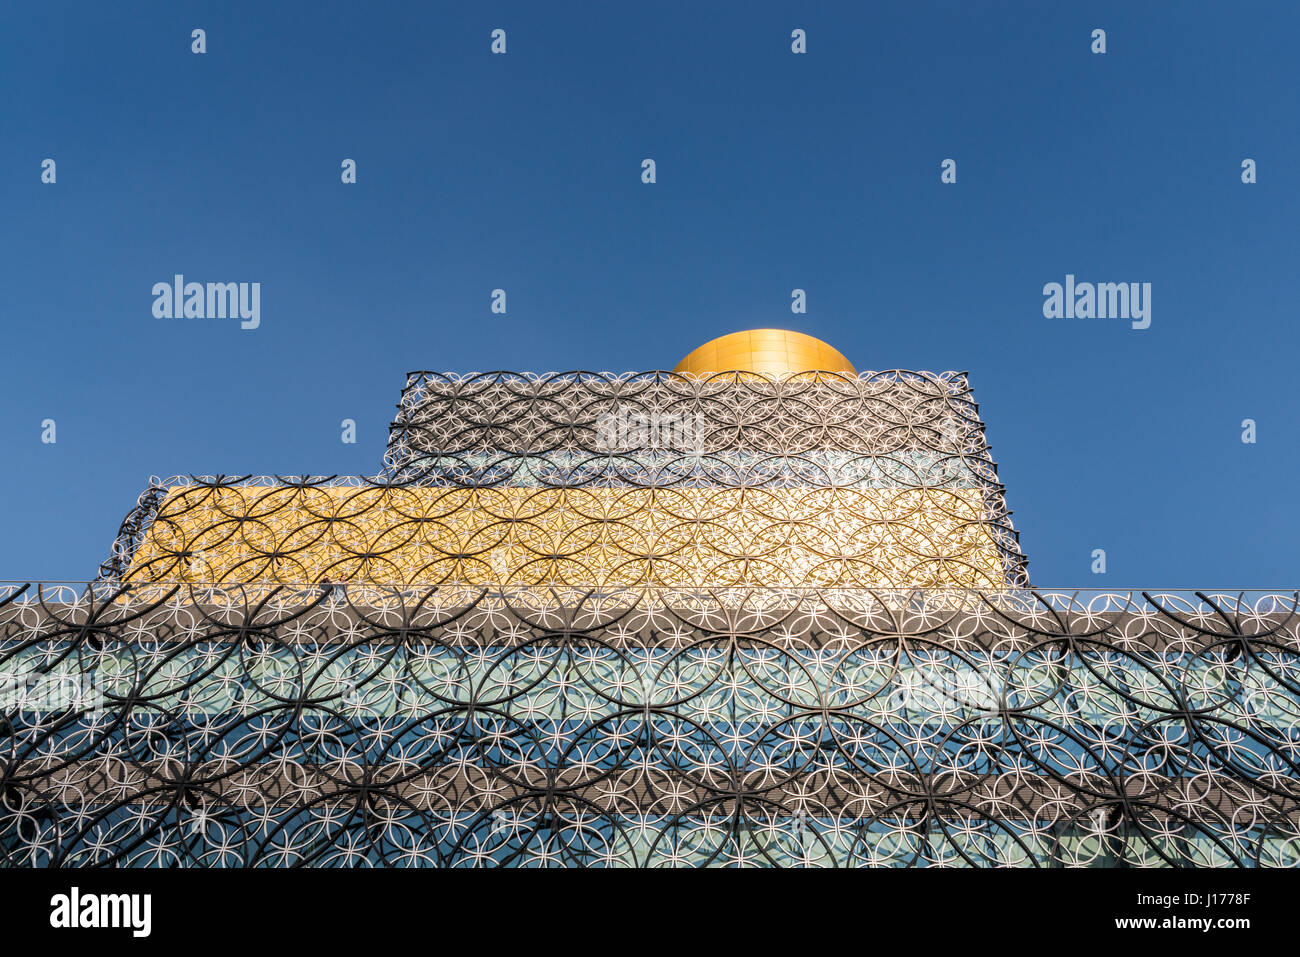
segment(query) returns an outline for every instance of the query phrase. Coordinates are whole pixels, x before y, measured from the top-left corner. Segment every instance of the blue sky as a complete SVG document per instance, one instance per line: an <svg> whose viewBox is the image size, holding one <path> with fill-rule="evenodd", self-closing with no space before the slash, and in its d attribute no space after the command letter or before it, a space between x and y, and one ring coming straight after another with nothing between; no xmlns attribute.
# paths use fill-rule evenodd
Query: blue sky
<svg viewBox="0 0 1300 957"><path fill-rule="evenodd" d="M375 473L406 370L667 369L698 343L733 330L777 325L829 340L861 368L968 369L1036 586L1266 587L1298 584L1300 437L1296 391L1300 123L1300 7L1286 3L1068 3L662 3L306 4L8 4L0 15L0 267L4 373L0 380L0 578L90 578L151 473ZM262 324L154 318L150 288L178 272L196 281L260 281ZM1151 282L1153 324L1044 318L1042 286L1070 273L1082 280ZM508 316L490 314L490 290L507 289ZM808 314L790 314L790 290L807 289ZM494 27L507 29L507 55L488 52ZM957 160L958 184L940 184L940 161ZM341 418L358 422L357 444L339 442ZM793 28L807 30L808 54L789 52ZM1107 30L1107 54L1089 52L1092 28ZM190 53L192 28L207 30L207 54ZM358 161L358 183L340 183L342 159ZM1093 548L1107 550L1107 575L1090 573ZM642 158L656 159L658 183L641 184ZM1244 157L1257 160L1258 184L1241 184ZM40 183L43 158L57 160L57 183ZM1241 442L1242 419L1257 420L1257 444ZM57 421L57 444L40 442L44 418Z"/></svg>

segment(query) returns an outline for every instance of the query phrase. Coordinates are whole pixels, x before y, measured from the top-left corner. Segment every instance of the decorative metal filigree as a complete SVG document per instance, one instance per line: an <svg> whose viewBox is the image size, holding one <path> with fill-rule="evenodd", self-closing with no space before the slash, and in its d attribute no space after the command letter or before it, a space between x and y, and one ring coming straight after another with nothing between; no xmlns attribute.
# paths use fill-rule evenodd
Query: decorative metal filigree
<svg viewBox="0 0 1300 957"><path fill-rule="evenodd" d="M1296 865L1300 849L1300 595L1072 594L844 589L629 589L601 592L345 585L77 587L11 586L0 592L0 678L8 688L47 689L6 705L0 733L0 860L7 865L627 865L935 866L940 865ZM81 695L60 705L51 695L68 681Z"/></svg>
<svg viewBox="0 0 1300 957"><path fill-rule="evenodd" d="M154 481L126 520L102 576L116 581L242 582L347 581L425 586L453 582L511 587L557 584L605 589L653 585L676 587L1022 587L1028 585L1026 566L964 374L891 372L850 377L818 373L775 379L746 373L696 378L671 374L410 375L392 428L383 475L375 478L178 478Z"/></svg>
<svg viewBox="0 0 1300 957"><path fill-rule="evenodd" d="M1003 556L989 531L978 489L745 488L543 488L357 484L342 485L280 479L269 485L174 479L165 500L156 505L120 580L233 583L322 581L425 585L453 582L516 587L561 584L602 589L633 586L712 587L805 585L884 588L951 586L998 588L1005 584Z"/></svg>
<svg viewBox="0 0 1300 957"><path fill-rule="evenodd" d="M1300 852L1300 594L1054 594L1033 591L965 375L894 372L853 375L410 375L379 477L155 478L127 518L95 584L0 589L0 862L15 865L524 865L1041 866L1296 865Z"/></svg>
<svg viewBox="0 0 1300 957"><path fill-rule="evenodd" d="M428 372L410 372L393 422L386 464L397 473L420 463L421 457L482 451L535 454L550 450L601 451L600 418L627 408L648 416L702 422L702 452L749 450L782 456L812 451L844 451L877 456L921 449L969 459L970 466L991 465L978 412L965 373L936 373L895 370L847 376L813 372L778 378L730 372L703 377L662 372L630 373L478 373L463 375Z"/></svg>

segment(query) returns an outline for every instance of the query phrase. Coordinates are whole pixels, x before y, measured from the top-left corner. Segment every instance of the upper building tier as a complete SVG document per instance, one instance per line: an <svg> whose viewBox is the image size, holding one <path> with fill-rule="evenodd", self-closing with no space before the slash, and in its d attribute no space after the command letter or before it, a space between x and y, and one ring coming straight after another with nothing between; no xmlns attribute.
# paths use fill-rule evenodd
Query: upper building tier
<svg viewBox="0 0 1300 957"><path fill-rule="evenodd" d="M177 479L151 487L125 522L103 575L125 580L245 583L340 581L419 585L447 582L531 586L552 582L607 588L658 585L693 588L762 586L1003 588L1028 586L1026 565L965 373L857 372L834 348L803 334L761 330L727 336L692 351L673 373L409 374L379 476L353 479Z"/></svg>

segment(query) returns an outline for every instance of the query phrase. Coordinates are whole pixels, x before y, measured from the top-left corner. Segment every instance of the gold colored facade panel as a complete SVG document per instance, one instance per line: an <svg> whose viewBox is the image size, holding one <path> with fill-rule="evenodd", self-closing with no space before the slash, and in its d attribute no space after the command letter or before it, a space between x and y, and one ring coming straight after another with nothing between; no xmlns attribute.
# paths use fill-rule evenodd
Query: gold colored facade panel
<svg viewBox="0 0 1300 957"><path fill-rule="evenodd" d="M602 588L653 585L680 587L778 586L1002 588L1007 582L1002 556L985 522L985 507L980 489L710 488L542 488L221 486L177 488L167 496L133 556L125 580L244 583L359 582L412 585L448 582L521 586L555 584Z"/></svg>

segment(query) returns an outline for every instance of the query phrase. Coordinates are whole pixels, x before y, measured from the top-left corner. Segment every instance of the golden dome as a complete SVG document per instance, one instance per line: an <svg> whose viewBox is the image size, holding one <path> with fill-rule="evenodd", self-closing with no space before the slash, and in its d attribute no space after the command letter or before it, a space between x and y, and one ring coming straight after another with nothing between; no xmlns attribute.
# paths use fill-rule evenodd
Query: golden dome
<svg viewBox="0 0 1300 957"><path fill-rule="evenodd" d="M825 342L800 332L776 329L758 329L733 333L716 338L694 349L677 364L673 372L703 374L736 371L750 372L770 376L818 371L856 375L856 369L840 352Z"/></svg>

